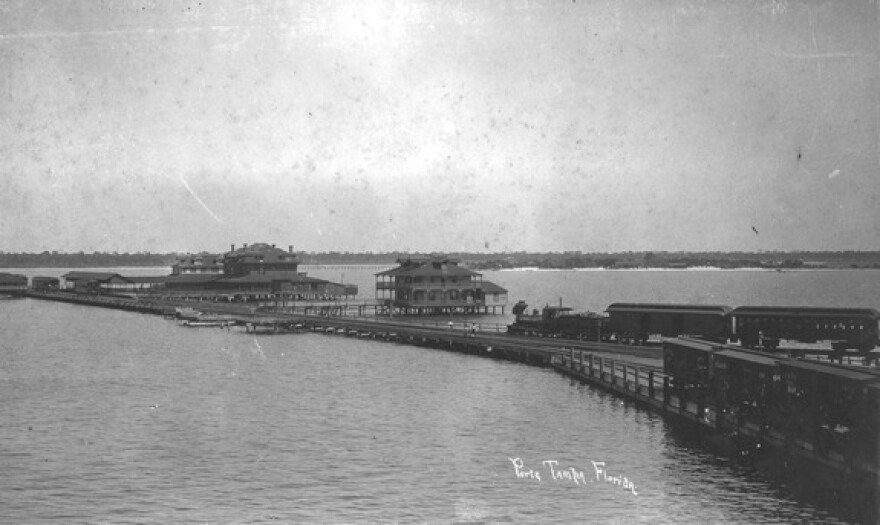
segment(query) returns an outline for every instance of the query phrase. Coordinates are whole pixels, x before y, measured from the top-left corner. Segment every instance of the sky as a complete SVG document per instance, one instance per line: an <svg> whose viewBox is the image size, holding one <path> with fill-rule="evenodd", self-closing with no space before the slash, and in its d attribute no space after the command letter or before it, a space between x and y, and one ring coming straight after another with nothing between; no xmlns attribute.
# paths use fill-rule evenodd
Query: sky
<svg viewBox="0 0 880 525"><path fill-rule="evenodd" d="M0 251L226 251L231 244L267 242L306 251L578 251L589 252L640 251L880 250L880 7L875 0L750 0L476 0L330 1L232 0L172 1L0 0Z"/></svg>

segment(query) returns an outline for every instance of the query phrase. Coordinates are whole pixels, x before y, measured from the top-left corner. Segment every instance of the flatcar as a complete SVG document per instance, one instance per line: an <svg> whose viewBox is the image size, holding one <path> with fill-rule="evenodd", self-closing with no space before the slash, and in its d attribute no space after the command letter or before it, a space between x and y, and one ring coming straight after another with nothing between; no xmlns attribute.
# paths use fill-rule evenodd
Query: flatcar
<svg viewBox="0 0 880 525"><path fill-rule="evenodd" d="M830 342L834 350L841 351L852 348L866 353L880 343L880 311L870 308L770 307L744 306L737 308L730 312L732 332L731 338L740 341L743 346L749 348L760 346L767 350L771 351L777 348L781 340L791 340L805 343Z"/></svg>
<svg viewBox="0 0 880 525"><path fill-rule="evenodd" d="M545 306L540 312L536 309L530 314L525 313L528 305L521 301L515 305L516 322L508 326L508 333L520 335L532 335L597 341L602 339L608 332L607 325L608 320L606 316L592 312L574 312L572 308L566 307Z"/></svg>
<svg viewBox="0 0 880 525"><path fill-rule="evenodd" d="M726 342L729 332L728 315L731 311L730 307L719 305L615 303L606 308L609 315L609 328L617 340L636 343L645 342L652 334L667 337L674 337L682 335L689 335L720 342Z"/></svg>

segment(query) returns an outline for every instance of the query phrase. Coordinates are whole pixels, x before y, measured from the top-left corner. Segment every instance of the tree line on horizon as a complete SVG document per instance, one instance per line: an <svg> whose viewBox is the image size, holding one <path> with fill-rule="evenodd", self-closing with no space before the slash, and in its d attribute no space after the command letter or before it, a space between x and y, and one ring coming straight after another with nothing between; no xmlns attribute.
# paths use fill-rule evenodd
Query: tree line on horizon
<svg viewBox="0 0 880 525"><path fill-rule="evenodd" d="M486 253L472 252L447 252L442 255L461 260L462 265L478 270L532 267L551 269L580 268L669 268L710 266L725 268L743 267L798 268L880 268L880 251L829 251L707 252L660 252L654 251L599 253L583 253L579 251L551 252L519 252ZM138 266L171 266L184 253L158 253L142 252L132 253L84 252L68 253L43 251L39 253L0 253L0 267L8 268L25 267L115 267ZM302 264L347 264L392 265L399 259L414 257L427 257L441 254L417 252L330 252L296 252Z"/></svg>

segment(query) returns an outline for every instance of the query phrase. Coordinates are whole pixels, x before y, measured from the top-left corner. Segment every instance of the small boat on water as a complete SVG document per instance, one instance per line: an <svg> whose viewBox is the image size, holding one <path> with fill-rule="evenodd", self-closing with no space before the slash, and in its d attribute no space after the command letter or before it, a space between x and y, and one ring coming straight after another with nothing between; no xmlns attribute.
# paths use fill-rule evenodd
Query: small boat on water
<svg viewBox="0 0 880 525"><path fill-rule="evenodd" d="M182 320L178 323L182 326L195 327L218 326L222 327L227 326L234 324L234 321L210 320Z"/></svg>
<svg viewBox="0 0 880 525"><path fill-rule="evenodd" d="M208 326L230 326L235 324L235 318L229 315L207 313L196 310L192 308L184 307L178 307L175 314L179 320L179 324L183 326L195 327Z"/></svg>

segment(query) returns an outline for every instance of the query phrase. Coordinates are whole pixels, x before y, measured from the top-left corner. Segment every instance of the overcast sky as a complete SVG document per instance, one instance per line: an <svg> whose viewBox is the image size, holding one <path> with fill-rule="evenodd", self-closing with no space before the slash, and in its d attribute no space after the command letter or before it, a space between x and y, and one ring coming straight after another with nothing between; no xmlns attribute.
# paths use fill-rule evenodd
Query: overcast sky
<svg viewBox="0 0 880 525"><path fill-rule="evenodd" d="M880 249L879 7L875 1L694 0L402 1L66 1L0 0L0 251L224 251L233 243L267 242L309 251L538 251Z"/></svg>

